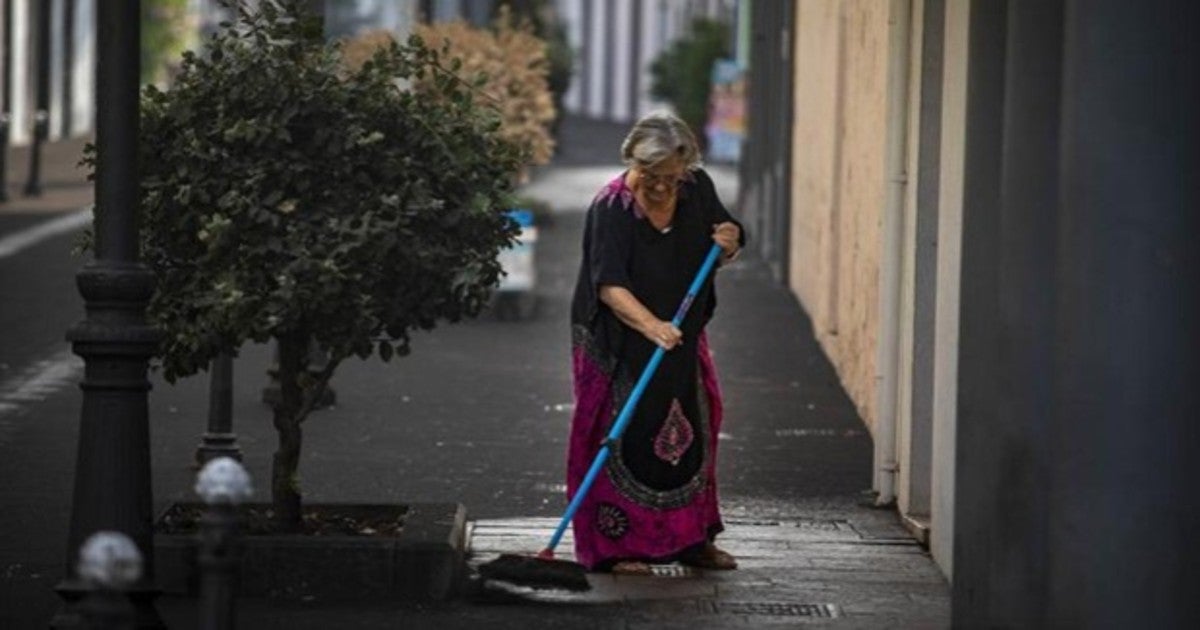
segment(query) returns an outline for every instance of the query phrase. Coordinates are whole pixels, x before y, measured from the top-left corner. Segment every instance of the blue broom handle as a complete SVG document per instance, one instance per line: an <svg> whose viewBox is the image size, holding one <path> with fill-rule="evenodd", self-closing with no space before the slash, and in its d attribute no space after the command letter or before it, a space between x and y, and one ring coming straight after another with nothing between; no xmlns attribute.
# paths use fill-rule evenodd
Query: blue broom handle
<svg viewBox="0 0 1200 630"><path fill-rule="evenodd" d="M557 547L566 529L611 453L611 444L618 439L632 418L634 410L665 354L665 350L659 345L647 364L591 466L558 525L547 548L552 551ZM713 267L721 251L720 246L713 244L671 322L674 326L679 327L703 284Z"/></svg>

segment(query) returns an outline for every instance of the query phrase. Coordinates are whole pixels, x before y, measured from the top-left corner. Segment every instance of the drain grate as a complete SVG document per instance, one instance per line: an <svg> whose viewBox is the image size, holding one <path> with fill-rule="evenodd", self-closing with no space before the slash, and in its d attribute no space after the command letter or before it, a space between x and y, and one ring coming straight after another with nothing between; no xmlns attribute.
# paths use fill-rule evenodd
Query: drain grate
<svg viewBox="0 0 1200 630"><path fill-rule="evenodd" d="M727 525L749 526L758 527L777 527L783 525L779 520L774 520L746 519L742 518L728 518L724 520Z"/></svg>
<svg viewBox="0 0 1200 630"><path fill-rule="evenodd" d="M811 519L801 519L787 524L800 529L823 531L839 531L845 529L852 529L847 521Z"/></svg>
<svg viewBox="0 0 1200 630"><path fill-rule="evenodd" d="M726 519L726 523L731 525L761 527L792 527L800 529L822 531L855 531L848 521L840 520L803 518L791 520L762 520L733 518Z"/></svg>
<svg viewBox="0 0 1200 630"><path fill-rule="evenodd" d="M680 565L650 565L652 576L666 578L681 578L696 577L698 574L689 567Z"/></svg>
<svg viewBox="0 0 1200 630"><path fill-rule="evenodd" d="M750 616L798 617L817 618L840 618L839 608L835 604L821 603L764 602L727 602L708 599L699 601L702 612L710 614Z"/></svg>
<svg viewBox="0 0 1200 630"><path fill-rule="evenodd" d="M865 432L861 430L851 428L847 429L821 428L788 428L775 430L776 437L837 437L852 438L862 436Z"/></svg>

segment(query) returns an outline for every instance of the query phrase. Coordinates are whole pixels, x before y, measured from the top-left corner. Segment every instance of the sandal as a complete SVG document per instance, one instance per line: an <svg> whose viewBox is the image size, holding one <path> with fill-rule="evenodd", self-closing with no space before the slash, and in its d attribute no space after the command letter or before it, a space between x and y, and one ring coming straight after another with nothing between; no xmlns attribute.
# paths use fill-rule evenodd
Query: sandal
<svg viewBox="0 0 1200 630"><path fill-rule="evenodd" d="M709 542L699 549L683 555L678 559L681 563L691 567L712 570L736 570L738 566L736 559L730 554L718 548L713 543Z"/></svg>
<svg viewBox="0 0 1200 630"><path fill-rule="evenodd" d="M652 576L653 572L651 566L645 562L635 561L619 561L611 567L610 572L615 575L640 576Z"/></svg>

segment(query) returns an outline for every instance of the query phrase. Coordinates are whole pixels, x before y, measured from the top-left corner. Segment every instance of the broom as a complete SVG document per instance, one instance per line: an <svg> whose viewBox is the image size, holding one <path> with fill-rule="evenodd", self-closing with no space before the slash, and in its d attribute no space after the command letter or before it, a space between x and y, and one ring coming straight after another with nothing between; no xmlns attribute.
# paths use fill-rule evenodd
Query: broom
<svg viewBox="0 0 1200 630"><path fill-rule="evenodd" d="M611 453L611 445L620 437L632 418L634 409L665 354L665 349L658 347L647 364L559 523L546 548L533 557L514 554L503 554L496 559L480 566L479 571L484 578L538 588L560 588L577 591L587 590L591 587L586 578L586 570L580 563L556 559L554 551L571 521ZM697 273L672 320L673 326L680 326L705 280L711 271L721 251L719 245L714 244Z"/></svg>

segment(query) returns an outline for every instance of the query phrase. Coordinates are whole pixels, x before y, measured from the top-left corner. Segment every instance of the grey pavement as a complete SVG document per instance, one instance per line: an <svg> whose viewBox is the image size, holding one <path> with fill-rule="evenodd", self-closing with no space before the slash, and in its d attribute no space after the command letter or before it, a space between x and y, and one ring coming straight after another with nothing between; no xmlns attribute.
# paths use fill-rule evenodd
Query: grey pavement
<svg viewBox="0 0 1200 630"><path fill-rule="evenodd" d="M787 289L774 282L762 262L746 257L719 274L720 307L709 330L728 410L719 460L721 504L730 529L718 541L739 556L743 568L727 573L689 572L678 566L661 567L653 579L593 575L594 591L576 596L488 588L472 598L431 606L242 600L238 625L244 628L735 628L827 626L833 628L948 628L949 588L936 567L889 510L868 508L871 440L810 332L809 321ZM503 551L532 552L541 547L564 504L562 482L571 400L567 315L578 258L582 211L599 185L621 169L617 153L624 126L568 119L556 163L536 170L524 192L548 200L554 211L536 246L538 281L534 314L514 322L491 315L417 336L411 356L388 365L375 360L347 363L334 379L339 403L307 421L301 474L306 500L352 502L459 501L472 521L472 564ZM19 290L23 315L11 318L22 347L0 379L0 628L42 628L58 602L51 589L62 573L80 398L77 387L80 365L62 340L62 330L83 315L70 278L82 261L67 256L72 236L65 234L0 262L0 304L8 315ZM207 413L207 380L202 374L170 386L157 379L149 401L156 506L191 497L192 455ZM265 490L274 438L268 409L258 401L270 350L250 345L235 362L234 422L250 473ZM195 627L194 600L163 597L158 606L173 629ZM731 208L737 179L731 168L712 169ZM0 206L0 238L10 229L4 218L26 214ZM23 290L30 276L45 292Z"/></svg>

